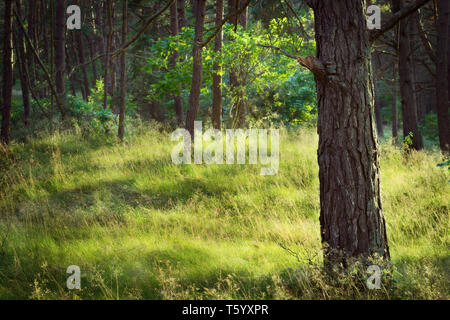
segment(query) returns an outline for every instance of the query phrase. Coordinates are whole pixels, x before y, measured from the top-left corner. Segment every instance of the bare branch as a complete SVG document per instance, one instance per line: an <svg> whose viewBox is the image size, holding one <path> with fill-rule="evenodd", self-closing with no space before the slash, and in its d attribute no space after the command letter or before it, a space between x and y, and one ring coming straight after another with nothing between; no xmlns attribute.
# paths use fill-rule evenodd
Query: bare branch
<svg viewBox="0 0 450 320"><path fill-rule="evenodd" d="M403 8L395 13L381 28L370 35L370 39L372 43L373 42L382 35L386 32L393 28L400 20L408 16L416 11L425 4L431 0L417 0L412 4Z"/></svg>
<svg viewBox="0 0 450 320"><path fill-rule="evenodd" d="M111 55L111 59L114 59L121 54L132 44L136 41L137 41L140 36L149 28L153 21L161 15L168 9L169 9L171 5L176 1L174 0L170 0L166 5L165 7L164 7L149 19L144 27L136 34L134 38L127 42L126 44L122 45L120 49L119 49Z"/></svg>
<svg viewBox="0 0 450 320"><path fill-rule="evenodd" d="M239 9L230 14L227 15L218 26L214 28L215 30L213 34L207 38L207 40L201 44L201 46L202 48L206 46L211 40L215 38L215 37L220 31L225 23L232 18L240 14L247 8L251 1L252 0L247 0L245 4Z"/></svg>

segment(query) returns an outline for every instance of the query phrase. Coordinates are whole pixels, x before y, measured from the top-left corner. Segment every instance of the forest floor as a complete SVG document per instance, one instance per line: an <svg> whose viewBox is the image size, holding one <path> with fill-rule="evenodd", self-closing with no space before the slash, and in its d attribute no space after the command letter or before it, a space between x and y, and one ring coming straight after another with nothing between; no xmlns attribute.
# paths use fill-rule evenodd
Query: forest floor
<svg viewBox="0 0 450 320"><path fill-rule="evenodd" d="M413 152L406 156L400 147L394 147L387 141L381 143L381 189L392 260L393 271L381 278L382 290L368 290L354 274L331 280L321 269L322 260L319 227L319 187L316 151L318 141L315 129L300 129L292 132L282 131L280 145L280 168L276 176L260 176L260 165L174 165L171 160L171 149L177 142L170 142L170 135L151 128L153 124L134 126L125 143L117 144L115 137L84 137L79 131L36 135L24 143L14 142L9 157L0 159L0 298L37 299L325 299L333 298L392 299L450 299L449 209L450 179L447 169L436 165L443 161L437 151ZM67 269L72 264L81 268L81 290L66 289Z"/></svg>

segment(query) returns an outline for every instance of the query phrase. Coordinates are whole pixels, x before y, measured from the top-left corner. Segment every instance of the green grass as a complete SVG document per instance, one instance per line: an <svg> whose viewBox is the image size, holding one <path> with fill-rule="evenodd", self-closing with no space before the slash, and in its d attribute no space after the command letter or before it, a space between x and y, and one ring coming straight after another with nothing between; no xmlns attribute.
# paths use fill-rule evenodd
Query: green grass
<svg viewBox="0 0 450 320"><path fill-rule="evenodd" d="M87 138L76 132L67 132L37 135L24 143L14 142L8 157L0 160L0 298L37 299L223 299L320 299L324 298L449 299L449 202L450 186L448 171L435 165L442 161L439 153L430 151L414 152L406 158L401 149L383 141L381 147L381 173L382 195L394 270L389 281L382 279L383 290L367 290L354 275L330 280L321 268L321 250L318 218L319 212L319 186L316 156L317 137L314 129L303 129L288 133L282 130L279 172L274 176L260 176L258 165L173 165L169 153L176 143L150 123L136 126L125 144L117 144L115 138L95 137ZM66 289L66 268L70 265L81 266L81 290Z"/></svg>

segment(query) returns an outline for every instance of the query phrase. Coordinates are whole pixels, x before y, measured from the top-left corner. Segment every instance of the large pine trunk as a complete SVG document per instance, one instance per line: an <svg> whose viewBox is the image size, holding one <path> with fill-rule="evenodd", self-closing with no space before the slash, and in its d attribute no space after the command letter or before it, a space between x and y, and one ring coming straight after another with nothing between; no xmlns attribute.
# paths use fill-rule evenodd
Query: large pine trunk
<svg viewBox="0 0 450 320"><path fill-rule="evenodd" d="M199 106L200 94L202 79L202 50L201 45L203 41L205 10L206 0L194 0L195 16L195 32L193 48L193 74L191 88L189 98L188 109L186 117L186 128L191 134L193 137L194 129L194 121L196 120Z"/></svg>
<svg viewBox="0 0 450 320"><path fill-rule="evenodd" d="M10 130L11 104L12 98L13 74L13 45L12 36L13 14L13 0L6 0L4 6L4 32L3 41L4 45L3 50L3 82L2 93L3 97L2 114L0 137L0 143L7 145L9 144L10 140L9 134Z"/></svg>
<svg viewBox="0 0 450 320"><path fill-rule="evenodd" d="M448 0L439 0L438 3L437 45L436 56L437 60L436 71L436 86L437 104L438 126L440 145L442 152L449 153L450 151L450 135L449 116L448 112L449 108L449 101L448 72L448 53L450 48L448 47L449 43L449 19L450 11L449 13L450 5Z"/></svg>
<svg viewBox="0 0 450 320"><path fill-rule="evenodd" d="M220 74L221 70L222 70L220 62L216 60L213 66L212 85L212 97L213 101L212 110L212 124L215 129L221 129L222 111L222 91L221 87L222 77ZM223 14L224 6L223 0L216 0L216 14L215 23L216 27L220 26L223 18ZM222 49L222 30L220 30L215 38L214 47L214 51L216 55L216 59L218 59Z"/></svg>
<svg viewBox="0 0 450 320"><path fill-rule="evenodd" d="M316 75L318 106L318 125L319 141L318 154L320 189L320 219L322 243L324 244L324 261L326 266L341 264L346 268L354 258L367 258L376 254L389 260L389 252L385 222L382 212L380 193L379 157L375 125L373 117L374 107L374 99L371 66L370 42L366 24L365 0L322 1L310 0L309 5L314 9L317 52L317 58L336 72L326 81Z"/></svg>

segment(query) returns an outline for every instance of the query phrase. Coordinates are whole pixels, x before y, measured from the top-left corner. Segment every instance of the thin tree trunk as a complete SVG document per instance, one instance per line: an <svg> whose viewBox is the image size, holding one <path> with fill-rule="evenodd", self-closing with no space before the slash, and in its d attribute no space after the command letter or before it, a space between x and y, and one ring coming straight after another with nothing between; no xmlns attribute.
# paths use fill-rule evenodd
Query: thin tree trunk
<svg viewBox="0 0 450 320"><path fill-rule="evenodd" d="M76 81L74 77L74 73L72 73L69 77L71 91L73 96L76 97L76 89L75 91L76 85ZM71 71L70 56L66 46L65 50L66 56L66 69L68 74L70 74Z"/></svg>
<svg viewBox="0 0 450 320"><path fill-rule="evenodd" d="M183 113L182 100L180 94L180 88L176 88L176 92L174 95L174 105L176 116L178 126L182 126L183 117ZM170 6L170 16L171 32L172 36L176 36L179 30L178 26L177 7L177 0ZM175 69L177 61L179 56L176 50L171 57L171 68Z"/></svg>
<svg viewBox="0 0 450 320"><path fill-rule="evenodd" d="M445 153L450 153L450 133L449 116L448 112L450 106L449 102L448 65L449 37L449 30L450 6L448 0L438 0L438 16L437 45L436 56L437 60L436 69L436 90L437 104L438 126L440 145L441 151Z"/></svg>
<svg viewBox="0 0 450 320"><path fill-rule="evenodd" d="M126 52L123 52L120 59L120 98L119 121L118 136L121 142L123 141L124 133L124 124L125 110L126 88ZM128 25L127 16L127 0L123 0L123 6L122 13L123 17L122 28L122 43L126 43Z"/></svg>
<svg viewBox="0 0 450 320"><path fill-rule="evenodd" d="M0 135L0 142L9 146L10 138L9 134L10 130L11 105L12 99L13 73L13 43L12 36L13 14L13 0L5 0L4 7L4 30L3 41L4 45L3 58L3 82L2 93L3 99L1 128Z"/></svg>
<svg viewBox="0 0 450 320"><path fill-rule="evenodd" d="M75 33L69 33L72 35L71 39L73 55L74 62L75 66L80 64L78 51L79 51L78 45L76 43L76 38ZM76 74L74 71L73 76L75 79L76 77L76 82L78 83L80 91L81 91L83 100L88 101L88 96L87 98L85 87L79 77L79 73L77 70Z"/></svg>
<svg viewBox="0 0 450 320"><path fill-rule="evenodd" d="M247 29L248 13L248 7L246 7L244 11L239 15L238 20L239 23L243 28L245 30ZM243 3L244 5L244 0L237 0L238 7L242 7Z"/></svg>
<svg viewBox="0 0 450 320"><path fill-rule="evenodd" d="M374 80L375 96L375 114L377 130L378 135L382 137L384 136L383 126L381 109L382 107L381 96L380 87L376 80Z"/></svg>
<svg viewBox="0 0 450 320"><path fill-rule="evenodd" d="M212 124L215 129L221 129L222 111L222 88L221 90L222 76L218 73L222 72L221 63L217 60L221 54L222 46L222 30L220 30L216 36L214 46L215 57L216 61L213 66L212 99L213 97L212 114ZM215 23L216 27L220 26L223 18L223 14L224 6L223 0L216 0L216 14Z"/></svg>
<svg viewBox="0 0 450 320"><path fill-rule="evenodd" d="M30 110L30 96L27 76L24 69L26 62L24 42L23 36L21 32L16 33L16 49L20 74L20 78L22 91L22 96L24 107L24 125L28 128L30 124L29 122ZM22 5L21 0L17 0L16 5L18 13L21 14L21 9Z"/></svg>
<svg viewBox="0 0 450 320"><path fill-rule="evenodd" d="M399 65L400 87L401 100L402 104L403 128L404 139L411 133L413 134L412 141L412 148L419 150L423 148L423 139L418 127L417 108L412 76L412 65L410 41L408 31L408 19L403 19L400 21L399 44ZM394 13L400 10L401 6L399 0L394 0Z"/></svg>
<svg viewBox="0 0 450 320"><path fill-rule="evenodd" d="M375 109L375 116L376 120L377 132L379 136L384 136L382 118L381 110L382 106L381 97L381 90L377 80L376 74L376 70L381 67L381 61L379 55L375 57L373 57L372 65L373 63L374 73L374 80Z"/></svg>
<svg viewBox="0 0 450 320"><path fill-rule="evenodd" d="M110 59L109 63L110 75L110 85L109 89L110 91L109 93L111 97L115 97L116 83L116 60L114 60ZM117 43L115 35L117 33L113 32L110 49L110 52L114 52L115 44ZM115 12L113 9L113 19L115 15Z"/></svg>
<svg viewBox="0 0 450 320"><path fill-rule="evenodd" d="M186 23L185 8L185 0L177 0L177 10L178 22L179 30L180 30L184 27L186 27Z"/></svg>
<svg viewBox="0 0 450 320"><path fill-rule="evenodd" d="M112 27L112 0L106 0L107 6L108 29L108 33L106 49L106 53L104 71L104 97L103 106L105 110L107 107L108 88L109 84L108 74L110 65L110 51L112 39L113 30Z"/></svg>
<svg viewBox="0 0 450 320"><path fill-rule="evenodd" d="M56 13L55 32L54 30L55 38L54 44L55 46L55 63L56 75L55 80L56 88L56 92L58 96L59 103L63 105L65 104L65 12L66 8L65 4L65 0L56 0Z"/></svg>
<svg viewBox="0 0 450 320"><path fill-rule="evenodd" d="M423 90L419 91L418 88L419 78L420 78L417 71L419 66L417 62L417 48L414 48L414 44L419 41L418 34L418 30L417 23L418 19L417 17L417 13L413 13L408 19L408 23L411 51L411 69L413 89L415 94L416 105L417 111L417 119L418 123L422 123L424 114L425 114L423 110L422 100L424 92Z"/></svg>
<svg viewBox="0 0 450 320"><path fill-rule="evenodd" d="M392 94L392 134L393 142L397 144L398 136L398 128L397 109L397 80L396 82L397 74L397 70L395 66L395 62L394 61L393 73Z"/></svg>
<svg viewBox="0 0 450 320"><path fill-rule="evenodd" d="M194 0L195 14L195 32L193 48L193 73L191 89L189 97L189 102L186 120L186 128L191 134L193 137L194 129L194 121L196 120L199 106L200 94L202 79L202 51L201 44L203 40L205 10L206 0Z"/></svg>
<svg viewBox="0 0 450 320"><path fill-rule="evenodd" d="M77 45L78 49L79 61L80 62L83 75L83 81L85 89L86 99L87 97L87 100L90 95L90 87L88 75L88 69L86 64L85 63L84 46L81 31L77 31L76 34Z"/></svg>
<svg viewBox="0 0 450 320"><path fill-rule="evenodd" d="M92 62L91 64L92 66L92 70L93 76L92 83L94 87L96 86L96 82L98 78L97 63L96 59L95 61L94 59L96 54L96 50L95 35L93 36L86 35L85 37L88 44L89 53L89 57Z"/></svg>
<svg viewBox="0 0 450 320"><path fill-rule="evenodd" d="M35 22L36 2L34 1L28 1L29 6L28 7L28 35L32 44L35 45L36 41L35 40ZM33 51L29 49L29 45L27 43L26 50L27 57L28 63L28 67L30 79L31 86L35 87L36 77L35 63L36 61L32 52Z"/></svg>
<svg viewBox="0 0 450 320"><path fill-rule="evenodd" d="M44 59L43 59L47 64L48 66L50 63L50 55L49 48L50 46L48 36L48 29L47 20L51 20L49 19L45 20L45 13L47 8L47 4L43 1L42 0L41 5L42 11L44 16L44 20L42 28L43 28L43 33L42 35L44 47L43 46ZM44 90L44 95L45 97L48 93L48 92L45 87ZM52 26L52 22L50 22L50 29Z"/></svg>
<svg viewBox="0 0 450 320"><path fill-rule="evenodd" d="M323 72L316 71L315 75L318 101L318 125L319 141L318 154L320 189L320 219L322 243L324 244L324 261L326 266L339 265L348 266L354 258L366 258L376 254L389 260L389 252L385 222L382 212L380 192L379 158L377 138L373 116L374 108L369 35L367 29L364 0L351 0L327 1L309 0L308 4L313 7L315 20L315 34L317 46L317 57L319 61L325 61L339 72L332 77L323 78Z"/></svg>

